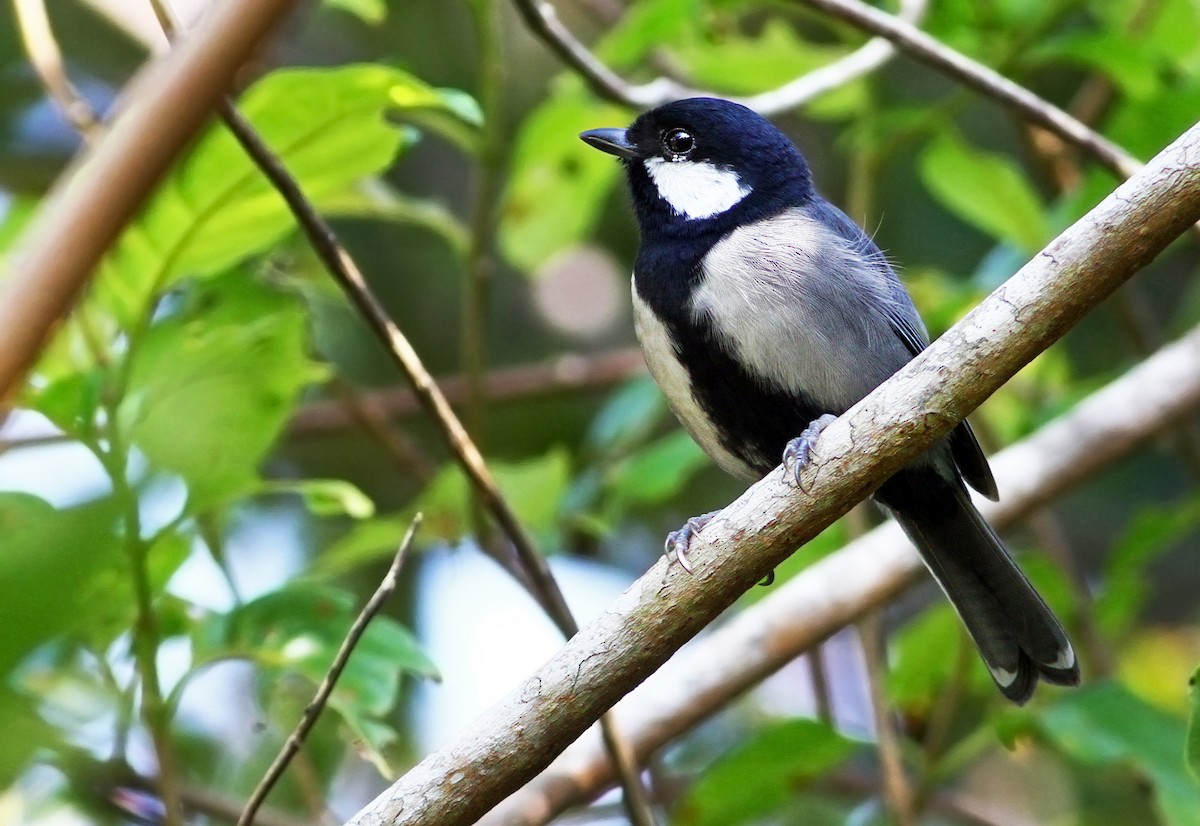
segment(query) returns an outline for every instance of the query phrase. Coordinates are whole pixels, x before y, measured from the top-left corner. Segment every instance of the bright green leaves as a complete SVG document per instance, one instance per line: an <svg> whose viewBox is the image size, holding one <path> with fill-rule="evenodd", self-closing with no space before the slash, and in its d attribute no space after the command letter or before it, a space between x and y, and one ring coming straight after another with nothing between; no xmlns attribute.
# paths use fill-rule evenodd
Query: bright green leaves
<svg viewBox="0 0 1200 826"><path fill-rule="evenodd" d="M325 6L342 10L359 18L365 22L375 25L383 23L387 16L387 5L386 0L323 0Z"/></svg>
<svg viewBox="0 0 1200 826"><path fill-rule="evenodd" d="M184 161L175 168L105 260L97 286L99 301L127 327L142 316L153 297L183 275L212 275L270 247L294 227L294 219L281 198L226 128L216 123L200 139ZM362 65L330 70L284 70L269 75L247 92L239 105L244 114L318 208L364 178L383 171L416 135L411 129L399 128L388 121L389 114L414 115L438 110L461 119L474 115L461 94L439 92L401 71L377 65Z"/></svg>
<svg viewBox="0 0 1200 826"><path fill-rule="evenodd" d="M257 479L257 467L291 415L301 389L325 375L304 353L307 334L303 307L294 296L263 285L237 272L208 282L196 284L183 307L155 324L145 335L133 358L128 392L120 410L120 424L155 467L182 476L188 487L192 509L198 509L239 493L247 492Z"/></svg>
<svg viewBox="0 0 1200 826"><path fill-rule="evenodd" d="M1165 823L1171 826L1195 826L1200 823L1200 789L1190 776L1183 758L1185 735L1182 721L1146 703L1117 684L1103 683L1070 692L1042 715L1041 726L1046 736L1073 759L1086 766L1124 765L1134 769L1153 783L1155 801Z"/></svg>
<svg viewBox="0 0 1200 826"><path fill-rule="evenodd" d="M0 579L5 591L0 603L0 729L4 734L6 748L0 749L0 784L7 787L39 748L51 746L57 736L53 727L41 719L35 700L42 696L36 685L41 676L38 668L21 667L32 652L63 636L89 627L101 617L108 604L95 598L95 586L100 575L121 561L114 532L117 514L114 502L107 500L86 506L61 510L32 495L0 492L0 537L4 538L0 558Z"/></svg>
<svg viewBox="0 0 1200 826"><path fill-rule="evenodd" d="M615 466L608 480L609 485L617 497L624 502L647 504L661 504L677 494L686 482L698 469L707 465L710 460L685 431L679 429L648 445Z"/></svg>
<svg viewBox="0 0 1200 826"><path fill-rule="evenodd" d="M753 737L720 760L693 785L672 818L672 822L694 826L734 826L755 822L761 817L784 810L786 802L796 794L798 789L841 765L859 748L859 744L843 736L826 724L815 720L797 719L767 726L758 731Z"/></svg>
<svg viewBox="0 0 1200 826"><path fill-rule="evenodd" d="M1051 228L1040 201L1023 171L1007 156L977 150L950 132L937 137L926 149L920 159L919 169L922 182L940 203L964 221L998 240L1008 242L1027 252L1036 251L1049 239Z"/></svg>
<svg viewBox="0 0 1200 826"><path fill-rule="evenodd" d="M570 475L569 457L564 450L557 449L522 462L490 462L489 466L498 486L522 524L534 533L543 534L551 530ZM429 484L414 504L414 510L424 514L422 533L457 540L470 526L471 490L468 480L457 466L447 466Z"/></svg>
<svg viewBox="0 0 1200 826"><path fill-rule="evenodd" d="M578 84L571 84L572 92L560 95L537 110L526 122L517 141L511 183L503 202L499 239L504 255L514 264L531 273L552 255L580 241L590 233L608 200L605 196L620 174L620 165L615 158L589 147L576 137L580 132L592 128L626 125L631 118L627 112L614 106L596 103L579 89Z"/></svg>
<svg viewBox="0 0 1200 826"><path fill-rule="evenodd" d="M3 551L0 555L0 582L4 583L5 596L0 601L0 675L6 674L28 653L60 632L85 626L94 620L100 604L85 598L99 574L120 560L117 541L113 536L117 511L113 502L106 500L87 506L61 510L30 494L0 492L0 535L3 539Z"/></svg>
<svg viewBox="0 0 1200 826"><path fill-rule="evenodd" d="M308 313L299 296L265 277L254 264L293 230L295 221L283 200L224 126L216 122L201 135L109 251L87 296L43 355L21 402L42 414L90 451L112 477L112 502L61 512L32 497L0 493L1 574L12 591L0 607L0 677L21 661L31 674L30 651L56 640L56 665L109 704L103 712L127 727L152 686L140 680L167 638L191 637L196 668L224 656L245 656L273 675L286 671L320 679L353 616L353 598L332 588L286 587L217 619L201 620L202 610L166 588L202 536L219 558L227 514L253 497L283 489L300 494L312 516L367 518L374 506L354 485L336 480L263 482L258 471L308 387L328 374L311 359ZM469 147L479 125L479 108L462 92L435 89L402 71L377 64L337 68L284 70L269 75L248 91L238 106L316 208L328 211L367 200L354 188L386 170L417 135L417 126L440 130ZM401 673L431 675L434 669L407 632L389 619L375 620L351 663L331 704L368 754L375 755L395 733L380 719L395 705ZM30 710L20 697L0 692L0 729L24 737ZM23 200L5 214L0 242L4 247L30 213ZM37 743L30 732L30 748L0 753L0 773L19 769ZM379 15L385 4L342 0L362 15ZM173 501L176 478L187 486L186 508Z"/></svg>
<svg viewBox="0 0 1200 826"><path fill-rule="evenodd" d="M266 595L198 626L193 639L195 667L226 657L246 658L256 663L273 682L284 674L299 674L315 687L325 676L358 611L351 593L329 586L301 582ZM354 650L330 697L329 706L351 730L356 740L373 753L376 764L383 764L382 750L397 738L393 729L382 720L398 702L401 675L437 679L438 671L409 632L389 617L378 616L372 620Z"/></svg>

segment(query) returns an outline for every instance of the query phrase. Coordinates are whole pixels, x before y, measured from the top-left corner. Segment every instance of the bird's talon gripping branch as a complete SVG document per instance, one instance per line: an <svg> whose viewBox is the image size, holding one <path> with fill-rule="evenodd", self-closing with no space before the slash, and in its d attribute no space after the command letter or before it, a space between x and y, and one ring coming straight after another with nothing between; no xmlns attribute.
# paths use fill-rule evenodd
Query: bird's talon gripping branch
<svg viewBox="0 0 1200 826"><path fill-rule="evenodd" d="M665 554L669 559L673 556L685 571L693 574L693 569L687 557L691 541L708 523L720 511L715 511L691 518L679 529L671 532L667 535L665 543Z"/></svg>
<svg viewBox="0 0 1200 826"><path fill-rule="evenodd" d="M801 474L811 460L812 450L821 433L837 418L830 414L826 414L811 422L800 435L788 442L783 453L782 462L786 473L801 487Z"/></svg>

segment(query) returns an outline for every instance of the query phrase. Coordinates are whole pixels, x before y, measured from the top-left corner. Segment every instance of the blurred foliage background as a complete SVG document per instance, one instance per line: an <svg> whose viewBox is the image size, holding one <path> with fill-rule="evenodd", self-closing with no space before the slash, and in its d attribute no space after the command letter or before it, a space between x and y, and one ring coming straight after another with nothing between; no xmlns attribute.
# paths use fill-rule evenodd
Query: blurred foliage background
<svg viewBox="0 0 1200 826"><path fill-rule="evenodd" d="M188 800L191 822L224 822L249 793L298 717L351 620L380 577L414 512L427 516L401 591L371 629L298 763L269 801L282 823L346 817L448 735L439 710L468 682L481 696L450 702L449 727L516 682L554 646L528 597L508 591L479 543L500 543L432 426L413 406L394 367L301 240L284 205L222 127L211 127L108 254L85 300L43 356L0 436L0 808L0 819L43 823L123 823L163 818L152 778ZM637 113L598 98L530 35L503 0L330 0L303 4L245 77L244 111L327 217L434 374L451 377L454 400L516 509L577 599L597 606L656 560L665 532L739 494L676 426L634 354L626 282L637 240L615 163L575 139L583 128L624 125ZM1086 685L1072 692L1043 688L1024 710L1004 705L940 594L926 584L890 608L884 694L921 824L1200 824L1199 737L1188 738L1188 678L1200 657L1197 628L1200 423L1191 419L1045 509L1007 539L1081 645ZM776 119L809 156L820 189L872 232L901 272L936 336L1117 182L996 104L903 56ZM887 823L861 644L853 628L824 646L830 703L822 706L808 667L791 668L656 758L653 793L673 823ZM931 0L920 27L1082 118L1133 153L1148 159L1200 114L1200 4L1195 0ZM799 4L712 0L575 0L558 4L561 18L613 68L638 81L664 74L730 96L767 91L856 49L866 37ZM1027 435L1200 320L1197 245L1185 239L982 407L975 419L992 450ZM11 16L0 16L0 252L6 252L82 140L43 92ZM71 81L103 113L146 55L144 46L110 17L113 8L147 22L143 3L47 3ZM878 519L868 508L835 526L781 578ZM217 793L226 805L196 809L196 789ZM620 819L605 805L577 820Z"/></svg>

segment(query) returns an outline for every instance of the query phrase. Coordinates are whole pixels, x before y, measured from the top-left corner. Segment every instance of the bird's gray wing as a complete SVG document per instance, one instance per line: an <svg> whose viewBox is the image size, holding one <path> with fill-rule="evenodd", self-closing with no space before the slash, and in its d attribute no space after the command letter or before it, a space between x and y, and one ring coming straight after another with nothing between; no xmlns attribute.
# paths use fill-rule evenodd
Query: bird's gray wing
<svg viewBox="0 0 1200 826"><path fill-rule="evenodd" d="M879 248L862 229L835 206L826 202L818 209L825 219L841 236L854 245L870 260L887 271L896 299L883 309L892 329L912 355L916 356L928 346L926 334L911 299ZM999 497L997 487L985 455L968 422L964 420L948 437L954 460L966 482L986 497L994 501Z"/></svg>

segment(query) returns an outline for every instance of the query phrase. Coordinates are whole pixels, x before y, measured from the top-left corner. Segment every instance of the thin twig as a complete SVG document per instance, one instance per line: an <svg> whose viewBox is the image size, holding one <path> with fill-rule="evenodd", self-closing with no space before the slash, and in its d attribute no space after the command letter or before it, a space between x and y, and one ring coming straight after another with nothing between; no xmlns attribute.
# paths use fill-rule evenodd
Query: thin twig
<svg viewBox="0 0 1200 826"><path fill-rule="evenodd" d="M258 810L291 761L299 751L304 741L321 714L352 653L369 625L395 590L403 562L422 519L418 513L408 528L382 581L355 619L316 692L293 732L289 735L281 750L248 800L236 826L251 826Z"/></svg>
<svg viewBox="0 0 1200 826"><path fill-rule="evenodd" d="M929 808L964 826L1006 826L1009 821L992 820L993 814L989 810L987 802L974 799L960 792L940 792L930 796ZM877 779L852 770L843 769L827 776L822 782L822 786L835 793L851 794L858 797L876 794L879 784Z"/></svg>
<svg viewBox="0 0 1200 826"><path fill-rule="evenodd" d="M817 718L823 722L830 724L834 722L834 712L823 643L817 643L812 649L805 653L804 658L807 664L809 676L812 684Z"/></svg>
<svg viewBox="0 0 1200 826"><path fill-rule="evenodd" d="M523 569L515 569L510 560L501 556L498 561L525 584L532 583L532 595L567 636L574 634L577 626L545 561L498 487L481 454L407 338L391 318L329 226L306 198L295 180L236 108L226 100L220 107L222 118L243 148L285 200L313 249L412 384L417 398L437 425L456 459L514 547Z"/></svg>
<svg viewBox="0 0 1200 826"><path fill-rule="evenodd" d="M638 347L629 347L593 354L565 354L534 362L496 368L485 375L483 385L485 396L491 402L504 402L580 390L602 390L645 372L645 364ZM360 424L355 414L338 399L326 399L308 403L291 419L287 433L294 438L340 431ZM357 396L362 405L385 420L407 416L423 411L419 397L409 386L372 390L357 390ZM48 429L30 435L0 440L0 454L11 449L30 448L73 441L64 434ZM465 377L460 374L434 380L450 404L461 404L466 400L467 386Z"/></svg>
<svg viewBox="0 0 1200 826"><path fill-rule="evenodd" d="M804 4L821 10L875 35L886 38L911 57L1008 106L1026 119L1045 128L1092 157L1119 177L1128 179L1143 165L1121 148L1064 111L986 66L945 45L908 22L856 0L799 0Z"/></svg>
<svg viewBox="0 0 1200 826"><path fill-rule="evenodd" d="M226 101L221 108L222 118L244 148L288 203L312 246L372 328L388 346L388 350L412 383L418 398L437 423L454 454L486 506L510 540L518 559L517 565L502 554L495 557L502 567L528 590L566 638L571 638L579 628L547 564L500 490L480 454L412 346L371 291L359 269L300 190L299 186L236 108ZM635 771L628 748L624 746L612 720L606 714L599 719L600 730L615 764L625 777Z"/></svg>
<svg viewBox="0 0 1200 826"><path fill-rule="evenodd" d="M482 501L511 542L517 558L516 565L503 553L493 555L500 565L528 590L566 638L574 635L579 627L545 560L498 487L480 453L409 342L372 291L357 266L327 224L304 195L296 181L229 98L219 104L220 117L242 147L284 199L315 252L412 383L414 391L439 428ZM637 770L611 719L604 715L599 721L601 732L621 776L632 780L630 795L635 801L640 784L632 782ZM150 1L168 37L178 28L163 0ZM490 550L490 542L480 546Z"/></svg>
<svg viewBox="0 0 1200 826"><path fill-rule="evenodd" d="M1089 673L1097 679L1103 679L1111 675L1113 668L1113 656L1096 616L1095 599L1085 574L1077 562L1076 555L1059 516L1052 507L1046 507L1030 515L1026 522L1027 527L1039 546L1067 577L1072 586L1076 602L1074 629L1083 663Z"/></svg>
<svg viewBox="0 0 1200 826"><path fill-rule="evenodd" d="M719 92L690 87L663 76L644 84L630 84L607 66L562 24L553 5L546 0L513 0L515 7L531 32L545 42L560 59L579 74L600 97L634 108L649 108L682 98L701 96L723 96ZM823 67L800 77L774 90L752 96L731 98L765 115L777 114L796 108L826 92L839 87L874 70L895 55L896 51L884 38L873 38L855 51ZM901 17L915 24L924 14L928 0L901 0Z"/></svg>
<svg viewBox="0 0 1200 826"><path fill-rule="evenodd" d="M387 412L371 394L362 392L340 376L335 376L331 383L340 403L339 409L365 433L379 445L397 468L421 483L427 482L433 478L437 469L431 459L403 432L389 422Z"/></svg>
<svg viewBox="0 0 1200 826"><path fill-rule="evenodd" d="M484 376L482 386L485 397L493 403L582 389L603 389L645 372L644 361L638 348L630 347L592 355L563 355L547 360L493 369ZM304 435L344 429L351 423L343 407L335 401L318 401L306 405L292 420L288 428L291 435ZM362 400L389 417L405 416L422 409L419 397L408 387L362 392ZM459 404L466 402L469 390L465 375L453 375L436 380L448 403Z"/></svg>
<svg viewBox="0 0 1200 826"><path fill-rule="evenodd" d="M1128 284L1114 295L1114 305L1138 356L1142 358L1153 352L1162 345L1164 337L1155 320L1149 305L1136 284ZM1200 428L1193 417L1181 421L1175 431L1171 434L1182 458L1194 477L1200 476Z"/></svg>
<svg viewBox="0 0 1200 826"><path fill-rule="evenodd" d="M235 824L245 807L241 801L208 790L182 784L179 794L189 813L197 813ZM254 826L319 826L317 822L303 819L270 809L260 808L255 817ZM113 787L125 786L154 794L159 794L159 779L142 775L122 766L123 771L114 778ZM109 788L108 794L112 795L114 790Z"/></svg>
<svg viewBox="0 0 1200 826"><path fill-rule="evenodd" d="M876 738L876 748L882 772L884 797L889 811L897 826L913 826L915 819L912 791L905 770L898 733L890 709L884 684L887 672L885 640L880 610L873 610L866 613L857 623L866 665Z"/></svg>
<svg viewBox="0 0 1200 826"><path fill-rule="evenodd" d="M67 76L59 48L51 28L43 0L13 0L15 14L22 43L33 67L47 92L69 122L86 142L93 142L98 136L100 119L89 104L72 84Z"/></svg>

